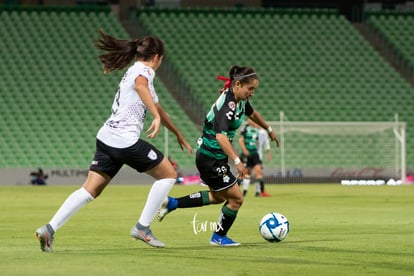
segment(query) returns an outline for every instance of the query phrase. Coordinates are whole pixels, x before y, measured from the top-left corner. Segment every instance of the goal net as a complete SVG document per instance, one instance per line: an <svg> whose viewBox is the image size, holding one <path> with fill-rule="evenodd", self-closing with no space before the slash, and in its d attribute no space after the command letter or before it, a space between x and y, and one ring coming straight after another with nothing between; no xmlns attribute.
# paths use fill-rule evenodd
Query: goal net
<svg viewBox="0 0 414 276"><path fill-rule="evenodd" d="M279 138L280 142L280 159L275 155L275 165L280 167L280 176L290 176L294 170L300 171L301 176L318 177L326 177L346 179L404 179L406 174L405 161L405 132L406 124L397 120L393 122L295 122L285 121L283 113L281 113L281 120L277 122L269 122Z"/></svg>

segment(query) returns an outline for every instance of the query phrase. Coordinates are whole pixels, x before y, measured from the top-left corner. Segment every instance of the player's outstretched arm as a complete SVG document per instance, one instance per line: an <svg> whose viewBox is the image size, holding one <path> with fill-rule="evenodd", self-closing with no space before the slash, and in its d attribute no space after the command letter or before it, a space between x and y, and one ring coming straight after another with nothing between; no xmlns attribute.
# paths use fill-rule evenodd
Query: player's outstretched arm
<svg viewBox="0 0 414 276"><path fill-rule="evenodd" d="M172 121L169 116L168 114L159 103L158 104L157 102L156 107L161 118L161 123L168 129L172 132L173 132L177 139L178 144L179 142L180 147L182 150L187 149L188 153L192 153L192 148L180 131Z"/></svg>
<svg viewBox="0 0 414 276"><path fill-rule="evenodd" d="M277 147L279 147L279 141L271 126L268 125L262 116L258 111L254 110L252 114L248 117L251 119L255 122L260 126L266 130L267 130L269 136L271 140L276 142Z"/></svg>

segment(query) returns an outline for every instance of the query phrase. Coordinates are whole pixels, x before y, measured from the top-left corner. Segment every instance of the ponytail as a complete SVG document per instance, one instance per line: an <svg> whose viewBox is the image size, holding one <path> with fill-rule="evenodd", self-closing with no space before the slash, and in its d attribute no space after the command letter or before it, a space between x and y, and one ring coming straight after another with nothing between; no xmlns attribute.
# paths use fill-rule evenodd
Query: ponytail
<svg viewBox="0 0 414 276"><path fill-rule="evenodd" d="M100 50L108 52L98 56L103 66L105 75L113 71L123 69L129 65L132 61L137 60L148 61L155 55L163 56L165 51L163 42L159 39L155 37L150 37L150 36L132 40L124 40L115 38L107 34L100 29L98 30L100 37L95 42L95 47Z"/></svg>

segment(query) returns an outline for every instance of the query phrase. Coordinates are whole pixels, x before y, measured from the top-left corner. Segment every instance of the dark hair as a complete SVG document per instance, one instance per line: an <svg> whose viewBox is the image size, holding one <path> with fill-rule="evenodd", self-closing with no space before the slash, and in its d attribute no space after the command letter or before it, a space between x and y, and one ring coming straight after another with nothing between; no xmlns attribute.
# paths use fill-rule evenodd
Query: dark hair
<svg viewBox="0 0 414 276"><path fill-rule="evenodd" d="M233 65L230 69L229 74L232 85L237 81L240 81L241 84L245 84L249 83L252 79L258 79L258 77L254 69L250 67L244 66L246 67L242 67L237 65Z"/></svg>
<svg viewBox="0 0 414 276"><path fill-rule="evenodd" d="M159 38L151 36L130 40L117 39L107 34L100 29L99 32L100 37L95 41L95 47L100 50L106 51L107 53L99 55L99 59L103 65L105 74L116 70L120 70L126 67L134 60L148 61L155 55L163 56L165 52L164 43Z"/></svg>

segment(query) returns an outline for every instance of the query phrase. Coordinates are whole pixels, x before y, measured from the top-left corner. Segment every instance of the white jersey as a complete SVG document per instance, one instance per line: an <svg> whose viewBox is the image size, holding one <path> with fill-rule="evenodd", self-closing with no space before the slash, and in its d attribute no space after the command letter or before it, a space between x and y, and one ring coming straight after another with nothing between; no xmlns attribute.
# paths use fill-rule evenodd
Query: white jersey
<svg viewBox="0 0 414 276"><path fill-rule="evenodd" d="M142 101L135 88L135 81L138 76L144 76L148 81L149 88L154 103L158 103L158 98L153 85L153 80L155 76L155 71L141 62L137 61L126 72L120 82L112 107L112 114L97 133L97 138L105 144L112 147L121 148L125 148L134 145L138 140L144 125L145 116L147 112L147 108Z"/></svg>
<svg viewBox="0 0 414 276"><path fill-rule="evenodd" d="M271 150L270 149L270 144L268 135L267 131L261 128L259 129L258 142L258 153L261 161L262 159L263 161L263 152L262 154L263 147L264 145L265 151Z"/></svg>

